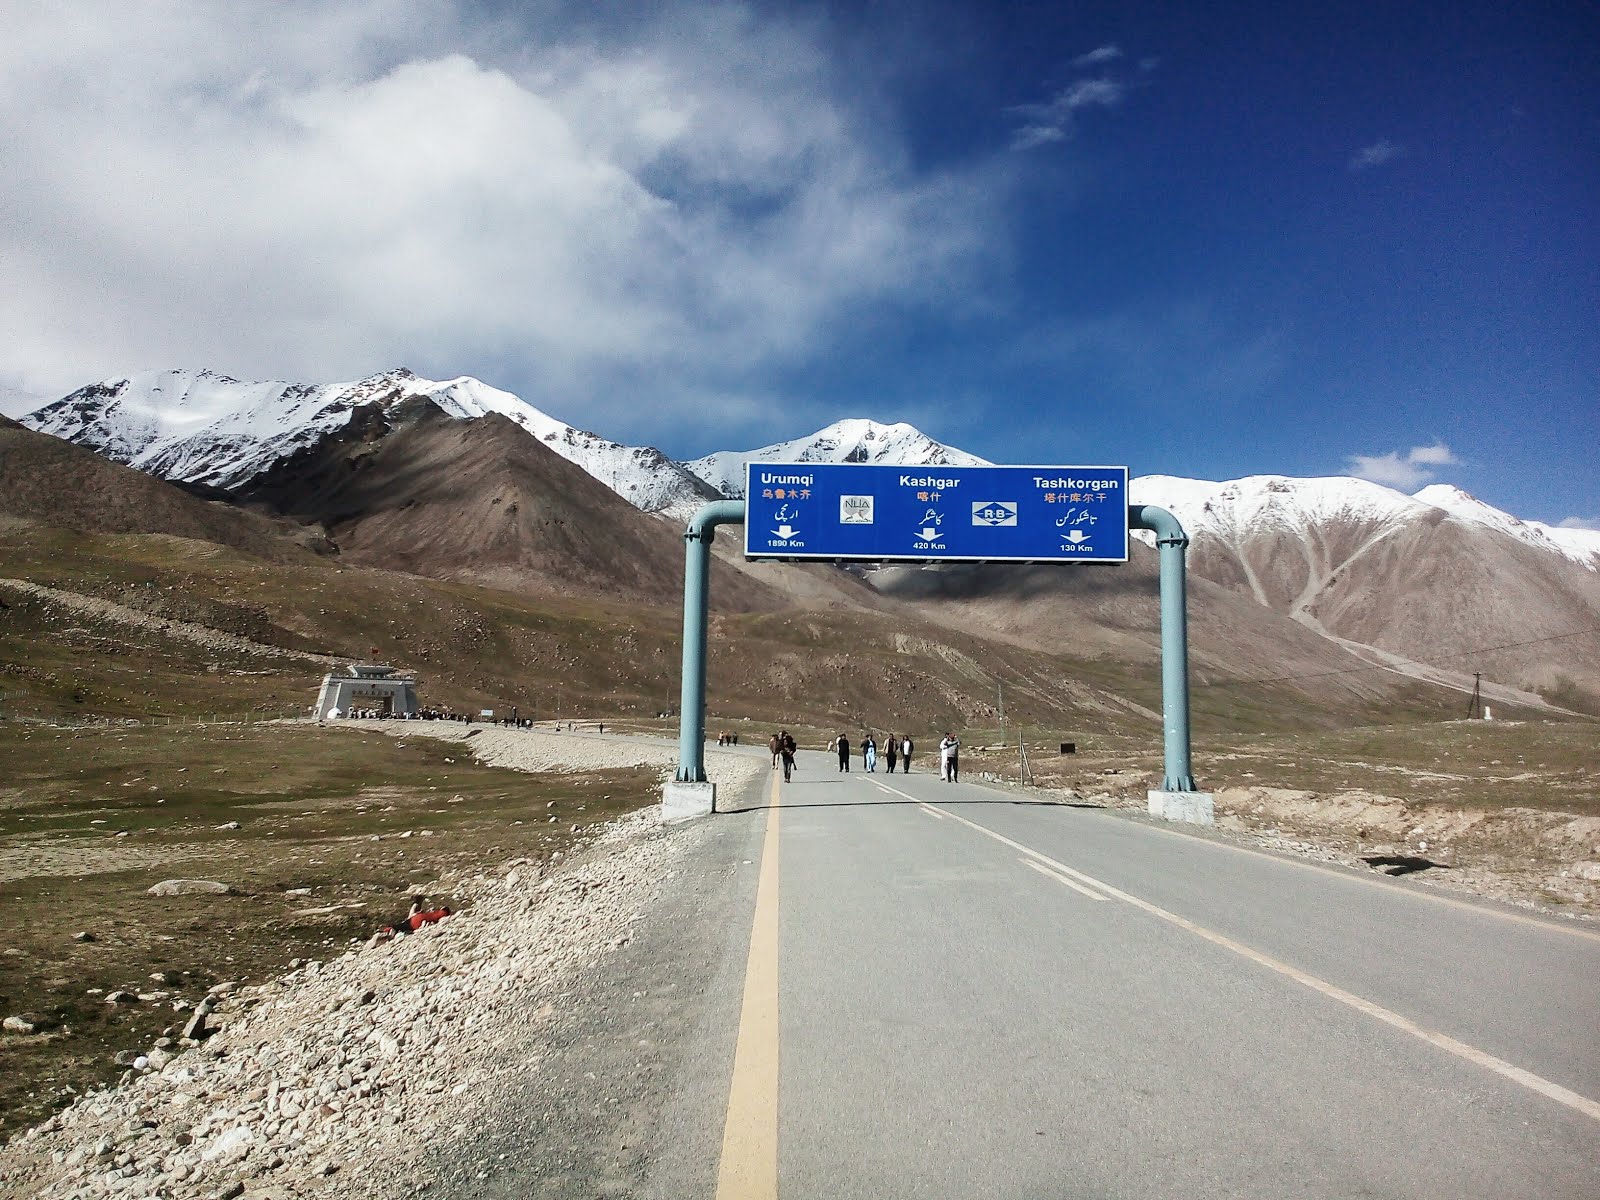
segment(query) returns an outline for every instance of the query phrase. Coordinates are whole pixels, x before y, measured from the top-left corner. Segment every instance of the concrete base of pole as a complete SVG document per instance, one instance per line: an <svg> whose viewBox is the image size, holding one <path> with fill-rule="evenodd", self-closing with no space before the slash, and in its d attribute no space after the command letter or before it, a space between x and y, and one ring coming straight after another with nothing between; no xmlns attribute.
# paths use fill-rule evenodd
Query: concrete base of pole
<svg viewBox="0 0 1600 1200"><path fill-rule="evenodd" d="M1214 825L1213 797L1211 793L1150 790L1147 794L1150 815L1170 820L1205 825Z"/></svg>
<svg viewBox="0 0 1600 1200"><path fill-rule="evenodd" d="M708 782L669 781L663 786L662 819L667 822L676 822L711 815L715 810L716 784Z"/></svg>

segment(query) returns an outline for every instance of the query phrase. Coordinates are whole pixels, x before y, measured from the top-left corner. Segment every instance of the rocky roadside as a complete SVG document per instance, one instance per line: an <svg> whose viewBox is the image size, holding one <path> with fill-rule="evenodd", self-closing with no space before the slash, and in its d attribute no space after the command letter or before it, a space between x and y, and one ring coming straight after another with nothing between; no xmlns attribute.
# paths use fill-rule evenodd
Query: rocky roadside
<svg viewBox="0 0 1600 1200"><path fill-rule="evenodd" d="M1226 839L1265 850L1366 871L1376 871L1446 892L1455 891L1565 919L1600 923L1600 817L1519 808L1472 810L1355 790L1324 793L1260 786L1222 788L1214 794L1216 826L1188 832ZM1086 802L1120 810L1143 819L1149 777L1132 773L1107 790L1046 788L1039 790L1070 802Z"/></svg>
<svg viewBox="0 0 1600 1200"><path fill-rule="evenodd" d="M391 1197L426 1193L434 1184L420 1165L429 1149L462 1135L506 1078L536 1069L543 1052L540 1033L557 1012L576 1004L669 876L684 844L663 828L654 809L603 826L543 879L536 865L522 859L429 886L470 900L460 912L410 935L300 967L259 987L219 988L192 1031L206 1040L177 1054L152 1047L115 1087L90 1094L0 1150L0 1196L77 1200L127 1198L287 1200L300 1197ZM719 756L707 766L728 787L739 788L768 764L754 757ZM595 752L596 765L614 765L621 746Z"/></svg>

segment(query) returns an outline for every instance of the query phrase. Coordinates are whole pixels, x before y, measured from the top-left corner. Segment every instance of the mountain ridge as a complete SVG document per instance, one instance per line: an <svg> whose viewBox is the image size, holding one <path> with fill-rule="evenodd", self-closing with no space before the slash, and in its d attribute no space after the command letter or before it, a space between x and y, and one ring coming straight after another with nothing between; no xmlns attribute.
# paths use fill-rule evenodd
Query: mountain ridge
<svg viewBox="0 0 1600 1200"><path fill-rule="evenodd" d="M1475 648L1538 644L1500 671L1515 686L1600 695L1600 640L1563 642L1600 626L1600 532L1555 529L1501 512L1448 485L1433 485L1411 495L1358 478L1261 475L1223 482L1147 474L1130 482L1130 501L1168 508L1190 533L1190 574L1240 596L1373 663L1423 662L1434 676L1448 660L1460 687L1459 658ZM211 485L246 491L282 464L340 437L362 413L379 417L422 403L438 416L423 456L435 472L452 469L438 447L452 440L449 423L503 423L491 441L506 459L519 459L524 436L583 472L604 490L590 492L584 520L597 519L606 494L622 496L634 508L681 521L707 499L742 491L744 464L755 461L872 462L900 465L980 465L985 460L934 440L912 426L849 417L803 437L745 451L720 451L683 465L649 447L628 447L565 424L512 395L465 376L439 383L400 369L344 385L247 384L210 372L157 372L94 384L26 415L23 421L196 487ZM332 521L334 532L391 530L371 545L410 570L472 571L470 563L404 546L404 514L363 515L337 508L308 514L301 518ZM775 570L767 575L782 593L797 585L815 604L856 607L864 594L840 586L845 576ZM519 555L503 540L485 544L477 579L543 577L546 568ZM345 488L347 498L366 494L338 474L360 461L393 461L380 446L321 464L318 488ZM477 546L486 532L458 513L456 529L436 501L426 537ZM433 487L414 469L392 469L389 487ZM649 592L669 587L670 566L651 567ZM492 481L479 461L474 486L485 493L513 485ZM1029 574L1002 575L1029 596L1042 585ZM269 503L279 511L295 511L293 491L280 488ZM906 585L899 575L858 571L868 583ZM989 592L978 610L1005 624ZM518 476L527 482L554 469L529 465ZM608 559L597 542L583 539L584 553ZM763 573L725 559L759 584ZM1024 620L1017 637L1048 629ZM582 563L567 573L593 587ZM373 438L412 437L385 427Z"/></svg>
<svg viewBox="0 0 1600 1200"><path fill-rule="evenodd" d="M173 481L231 489L348 421L356 407L375 402L387 408L416 396L429 396L446 414L464 420L499 412L640 509L684 521L704 501L742 495L744 464L754 461L889 463L902 466L988 465L988 460L936 440L907 423L884 424L868 418L842 418L811 434L748 450L723 450L680 463L653 447L624 445L557 419L519 397L467 376L435 382L400 367L348 383L245 382L214 371L151 371L99 381L20 415L21 424L92 448L112 459ZM1217 524L1205 514L1221 506L1265 508L1257 492L1290 489L1323 511L1393 511L1407 502L1438 508L1600 573L1600 531L1556 527L1514 517L1449 484L1431 484L1411 496L1366 480L1339 476L1314 479L1264 474L1224 482L1145 474L1130 481L1133 500L1170 508L1193 536L1209 536Z"/></svg>

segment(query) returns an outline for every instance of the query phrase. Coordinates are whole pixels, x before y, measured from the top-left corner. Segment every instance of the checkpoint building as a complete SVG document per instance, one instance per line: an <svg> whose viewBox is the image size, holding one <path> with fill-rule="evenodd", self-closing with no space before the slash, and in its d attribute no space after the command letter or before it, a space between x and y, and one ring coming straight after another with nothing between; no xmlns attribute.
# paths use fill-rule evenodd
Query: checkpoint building
<svg viewBox="0 0 1600 1200"><path fill-rule="evenodd" d="M396 668L382 665L353 663L347 666L343 673L331 672L324 677L313 715L318 721L333 716L343 717L348 715L352 708L372 710L384 716L409 716L418 714L415 677Z"/></svg>

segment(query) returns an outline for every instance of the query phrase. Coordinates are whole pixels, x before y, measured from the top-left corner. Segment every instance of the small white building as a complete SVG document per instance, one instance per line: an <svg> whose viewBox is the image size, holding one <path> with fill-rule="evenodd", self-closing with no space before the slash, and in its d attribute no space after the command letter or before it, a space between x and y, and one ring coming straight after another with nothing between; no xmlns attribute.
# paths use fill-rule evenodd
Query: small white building
<svg viewBox="0 0 1600 1200"><path fill-rule="evenodd" d="M415 678L392 667L374 664L350 664L343 673L333 672L324 677L313 717L319 720L331 717L347 717L353 709L371 711L384 716L407 716L419 713Z"/></svg>

